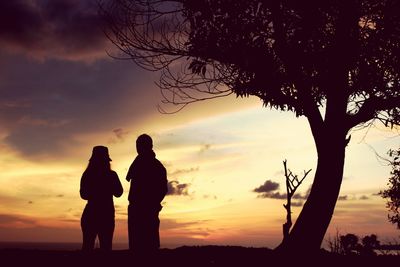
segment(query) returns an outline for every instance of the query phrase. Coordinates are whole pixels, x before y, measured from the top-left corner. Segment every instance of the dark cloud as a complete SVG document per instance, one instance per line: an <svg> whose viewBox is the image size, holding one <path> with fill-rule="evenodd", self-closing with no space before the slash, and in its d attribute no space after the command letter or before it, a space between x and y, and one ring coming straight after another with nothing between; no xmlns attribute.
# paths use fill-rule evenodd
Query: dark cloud
<svg viewBox="0 0 400 267"><path fill-rule="evenodd" d="M16 215L0 214L0 226L3 225L8 225L19 224L23 223L25 225L35 225L35 220L21 216Z"/></svg>
<svg viewBox="0 0 400 267"><path fill-rule="evenodd" d="M210 199L210 198L215 200L219 198L215 195L210 195L206 194L202 196L204 197L202 198L206 199Z"/></svg>
<svg viewBox="0 0 400 267"><path fill-rule="evenodd" d="M80 221L80 219L61 219L59 220L63 222L74 223L79 223Z"/></svg>
<svg viewBox="0 0 400 267"><path fill-rule="evenodd" d="M270 180L267 180L264 184L254 189L253 191L257 193L268 193L276 190L279 189L279 183L274 182Z"/></svg>
<svg viewBox="0 0 400 267"><path fill-rule="evenodd" d="M211 149L212 145L210 144L205 144L201 145L199 152L200 154L205 152Z"/></svg>
<svg viewBox="0 0 400 267"><path fill-rule="evenodd" d="M0 203L4 206L11 206L18 205L23 206L30 201L30 199L22 198L15 195L12 196L8 195L4 195L0 194ZM0 215L1 217L1 213Z"/></svg>
<svg viewBox="0 0 400 267"><path fill-rule="evenodd" d="M294 194L292 198L295 199L306 199L308 195L308 194L303 195L298 193L297 193L295 194Z"/></svg>
<svg viewBox="0 0 400 267"><path fill-rule="evenodd" d="M75 147L84 147L75 137L80 134L89 134L93 132L110 132L117 141L124 137L128 131L118 126L140 121L142 116L157 112L155 107L159 90L146 86L146 90L142 90L143 84L150 80L149 73L142 73L138 74L137 69L132 63L121 61L102 60L90 65L78 62L52 60L42 64L27 59L20 56L5 55L0 53L0 66L2 73L0 80L0 119L2 142L27 157L42 155L51 155L57 157L62 153ZM88 148L98 144L87 144Z"/></svg>
<svg viewBox="0 0 400 267"><path fill-rule="evenodd" d="M184 169L180 169L174 170L172 173L168 174L172 176L177 175L186 174L198 171L199 169L199 167L191 167L193 168Z"/></svg>
<svg viewBox="0 0 400 267"><path fill-rule="evenodd" d="M129 131L125 131L124 129L120 128L116 129L113 130L113 131L117 138L118 139L122 141L124 140L125 136L129 134Z"/></svg>
<svg viewBox="0 0 400 267"><path fill-rule="evenodd" d="M160 225L160 229L161 231L174 230L180 230L177 232L175 232L176 236L174 236L174 240L175 239L179 236L185 236L183 237L194 236L199 236L206 237L210 235L210 233L215 231L207 228L208 227L204 227L210 220L185 221L181 222L174 219L172 219L164 218L163 220L162 218Z"/></svg>
<svg viewBox="0 0 400 267"><path fill-rule="evenodd" d="M202 228L195 230L191 230L187 232L188 235L197 236L202 236L200 237L205 238L209 236L210 236L210 235L212 231L209 229L207 228L203 229Z"/></svg>
<svg viewBox="0 0 400 267"><path fill-rule="evenodd" d="M198 225L203 223L208 222L208 220L192 221L184 222L180 222L174 219L163 218L161 222L160 227L161 230L165 230L180 229L192 228L194 226L198 226Z"/></svg>
<svg viewBox="0 0 400 267"><path fill-rule="evenodd" d="M68 132L63 131L64 127L61 129L50 128L44 127L38 127L23 125L21 125L3 139L6 144L28 156L31 156L37 154L47 154L47 152L57 152L64 149L65 141L68 135ZM70 140L69 145L75 146L78 144Z"/></svg>
<svg viewBox="0 0 400 267"><path fill-rule="evenodd" d="M303 204L303 201L297 201L295 202L291 202L291 205L295 207L299 207L303 206L304 202Z"/></svg>
<svg viewBox="0 0 400 267"><path fill-rule="evenodd" d="M190 184L184 183L182 184L177 181L169 181L168 184L168 191L167 195L187 195L189 194L188 191Z"/></svg>
<svg viewBox="0 0 400 267"><path fill-rule="evenodd" d="M63 242L76 242L81 239L81 230L77 227L72 228L62 227L49 227L32 225L28 227L4 227L0 226L0 235L2 238L2 240L25 242L28 240L43 242L54 242L58 243ZM35 245L35 249L37 249L37 245Z"/></svg>
<svg viewBox="0 0 400 267"><path fill-rule="evenodd" d="M115 144L114 143L124 142L127 135L129 135L130 131L125 130L121 128L117 128L112 131L114 135L111 139L110 137L109 143Z"/></svg>
<svg viewBox="0 0 400 267"><path fill-rule="evenodd" d="M125 216L129 215L127 213L127 210L125 206L118 205L114 205L115 210L116 214Z"/></svg>
<svg viewBox="0 0 400 267"><path fill-rule="evenodd" d="M106 57L104 51L108 42L103 32L104 24L102 19L98 14L97 0L84 1L76 0L14 0L12 1L0 1L0 43L2 47L11 51L24 53L37 58L57 58L80 59L89 59L95 57Z"/></svg>
<svg viewBox="0 0 400 267"><path fill-rule="evenodd" d="M365 195L361 195L360 197L354 196L350 197L347 195L342 195L344 196L339 196L338 199L340 201L346 201L351 200L349 201L360 200L367 200L371 199L369 197Z"/></svg>
<svg viewBox="0 0 400 267"><path fill-rule="evenodd" d="M265 193L262 193L258 195L258 197L263 198L280 199L285 199L287 198L285 193L275 192L269 192Z"/></svg>
<svg viewBox="0 0 400 267"><path fill-rule="evenodd" d="M287 194L285 193L281 193L277 191L279 188L279 183L274 182L271 180L267 180L264 184L254 189L253 192L258 193L258 197L261 198L281 199L285 199L287 198ZM301 200L305 200L307 199L311 189L311 187L305 192L307 193L303 194L297 193L293 195L292 199L295 199L300 201L292 203L293 206L300 206L304 204Z"/></svg>
<svg viewBox="0 0 400 267"><path fill-rule="evenodd" d="M286 193L274 192L266 192L268 193L263 193L258 195L258 197L262 198L281 199L285 199L287 198L287 194ZM303 194L297 194L293 195L292 199L299 200L296 202L292 202L292 205L295 206L302 206L303 204L302 200L306 200L308 196L307 194L301 195Z"/></svg>

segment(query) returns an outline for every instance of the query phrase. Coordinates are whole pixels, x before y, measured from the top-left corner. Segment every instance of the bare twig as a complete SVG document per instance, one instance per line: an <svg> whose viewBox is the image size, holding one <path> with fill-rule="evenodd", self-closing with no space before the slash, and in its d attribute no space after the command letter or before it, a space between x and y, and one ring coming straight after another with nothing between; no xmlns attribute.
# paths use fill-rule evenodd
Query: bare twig
<svg viewBox="0 0 400 267"><path fill-rule="evenodd" d="M311 169L306 172L305 170L304 173L303 177L299 180L297 176L292 173L287 167L287 160L284 160L283 162L285 173L286 183L287 199L287 203L283 205L287 212L286 221L287 222L283 224L283 240L285 241L289 235L290 230L292 226L291 211L291 200L298 187L299 187L308 174L310 173Z"/></svg>

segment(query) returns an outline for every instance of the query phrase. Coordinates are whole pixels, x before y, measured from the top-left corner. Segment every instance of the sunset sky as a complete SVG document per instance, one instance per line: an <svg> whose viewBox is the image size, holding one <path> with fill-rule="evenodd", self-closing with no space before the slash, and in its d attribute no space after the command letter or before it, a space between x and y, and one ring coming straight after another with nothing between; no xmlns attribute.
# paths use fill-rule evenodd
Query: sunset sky
<svg viewBox="0 0 400 267"><path fill-rule="evenodd" d="M175 190L164 199L164 207L161 213L161 247L208 244L276 247L280 243L286 213L282 205L286 201L278 197L285 192L282 160L287 159L289 168L301 177L304 170L313 169L298 191L304 197L312 182L316 167L316 151L307 121L304 117L296 118L293 113L276 111L263 107L260 99L228 97L192 104L176 114L162 115L156 108L161 102L160 90L154 84L160 75L140 69L131 61L114 60L106 54L114 49L103 33L95 2L91 1L67 0L15 0L0 2L0 241L65 242L81 242L80 217L86 202L79 197L79 182L91 154L92 147L96 145L108 146L112 160L112 167L118 174L125 191L121 198L115 199L116 215L115 243L127 243L127 192L130 184L125 180L128 167L136 155L135 142L137 136L145 132L152 136L157 157L167 168L168 178ZM361 236L374 233L382 242L399 240L399 230L387 221L385 202L377 193L386 188L391 166L378 156L386 157L387 150L400 146L399 132L377 124L367 128L353 130L347 150L344 178L339 200L326 239L337 231L341 233L354 233ZM299 213L304 199L295 200L294 220ZM257 194L254 189L264 185L265 193Z"/></svg>

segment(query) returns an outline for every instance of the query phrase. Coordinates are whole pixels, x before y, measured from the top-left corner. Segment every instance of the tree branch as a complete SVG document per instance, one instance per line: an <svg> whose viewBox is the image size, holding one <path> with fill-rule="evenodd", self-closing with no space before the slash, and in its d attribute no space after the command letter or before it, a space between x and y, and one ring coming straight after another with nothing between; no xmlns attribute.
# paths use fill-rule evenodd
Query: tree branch
<svg viewBox="0 0 400 267"><path fill-rule="evenodd" d="M400 108L400 96L393 97L386 99L382 99L375 97L371 97L366 100L357 113L352 115L348 114L346 122L347 129L350 129L360 124L368 121L375 118L378 118L378 113L382 111L389 111L396 108Z"/></svg>

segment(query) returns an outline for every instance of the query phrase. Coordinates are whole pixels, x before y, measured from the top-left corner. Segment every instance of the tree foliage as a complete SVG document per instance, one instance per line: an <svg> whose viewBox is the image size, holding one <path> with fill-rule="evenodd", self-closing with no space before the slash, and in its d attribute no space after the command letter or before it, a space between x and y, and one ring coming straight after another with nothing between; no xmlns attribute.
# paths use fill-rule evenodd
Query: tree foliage
<svg viewBox="0 0 400 267"><path fill-rule="evenodd" d="M375 234L367 235L362 238L360 243L360 239L357 235L350 233L343 235L341 235L337 232L333 240L331 239L328 240L328 244L330 251L337 254L346 255L357 255L372 256L377 254L373 251L381 248L380 242Z"/></svg>
<svg viewBox="0 0 400 267"><path fill-rule="evenodd" d="M340 243L343 250L342 254L349 255L354 253L354 252L359 250L359 237L353 234L347 234L345 235L340 236Z"/></svg>
<svg viewBox="0 0 400 267"><path fill-rule="evenodd" d="M388 218L391 223L396 224L398 229L400 229L400 148L397 150L389 150L388 154L391 158L391 164L392 168L389 179L388 186L389 188L380 192L380 194L382 197L387 199L387 208L389 209L389 213Z"/></svg>
<svg viewBox="0 0 400 267"><path fill-rule="evenodd" d="M231 0L165 1L115 0L104 10L109 22L109 37L124 54L146 69L161 70L160 86L168 102L181 105L204 99L234 93L238 96L256 95L263 100L264 104L278 109L294 111L298 115L311 116L329 98L345 98L349 128L377 117L387 125L399 123L400 14L398 1L355 0L347 1L309 1L305 4L295 0L277 1L257 0L241 1Z"/></svg>

